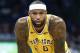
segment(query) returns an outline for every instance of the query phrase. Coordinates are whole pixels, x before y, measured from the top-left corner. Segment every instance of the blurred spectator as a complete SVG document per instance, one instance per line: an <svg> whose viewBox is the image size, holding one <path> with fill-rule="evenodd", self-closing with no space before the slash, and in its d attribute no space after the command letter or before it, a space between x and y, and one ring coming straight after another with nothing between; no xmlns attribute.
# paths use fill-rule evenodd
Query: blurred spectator
<svg viewBox="0 0 80 53"><path fill-rule="evenodd" d="M3 23L1 24L0 25L0 33L9 33L9 23Z"/></svg>

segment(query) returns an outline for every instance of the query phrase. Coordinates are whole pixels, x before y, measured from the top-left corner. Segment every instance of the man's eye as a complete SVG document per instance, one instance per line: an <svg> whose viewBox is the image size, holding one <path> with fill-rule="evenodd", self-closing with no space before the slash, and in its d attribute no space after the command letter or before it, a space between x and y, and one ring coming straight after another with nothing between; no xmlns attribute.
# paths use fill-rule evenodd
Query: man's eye
<svg viewBox="0 0 80 53"><path fill-rule="evenodd" d="M41 14L45 14L42 12L38 13Z"/></svg>
<svg viewBox="0 0 80 53"><path fill-rule="evenodd" d="M38 13L34 12L35 13L31 13L35 15Z"/></svg>
<svg viewBox="0 0 80 53"><path fill-rule="evenodd" d="M44 12L37 12L39 13L36 12L31 13L35 15L40 14L44 14Z"/></svg>

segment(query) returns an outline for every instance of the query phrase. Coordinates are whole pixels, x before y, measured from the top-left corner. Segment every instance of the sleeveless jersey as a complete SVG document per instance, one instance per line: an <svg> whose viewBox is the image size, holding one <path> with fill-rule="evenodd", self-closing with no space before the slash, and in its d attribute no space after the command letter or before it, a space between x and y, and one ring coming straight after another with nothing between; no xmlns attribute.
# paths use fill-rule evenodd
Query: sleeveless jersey
<svg viewBox="0 0 80 53"><path fill-rule="evenodd" d="M48 29L49 17L47 16L46 22L44 27L41 33L36 32L36 30L34 28L30 17L28 15L28 20L29 34L28 41L27 42L31 49L32 53L54 53L54 41L51 35L49 34ZM68 48L66 42L65 43L65 48L67 51Z"/></svg>

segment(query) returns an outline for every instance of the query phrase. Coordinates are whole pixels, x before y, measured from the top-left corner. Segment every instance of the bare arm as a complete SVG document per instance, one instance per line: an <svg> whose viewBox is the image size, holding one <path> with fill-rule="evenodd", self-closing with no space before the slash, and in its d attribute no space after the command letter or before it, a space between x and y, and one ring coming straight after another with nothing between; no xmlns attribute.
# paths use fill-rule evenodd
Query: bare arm
<svg viewBox="0 0 80 53"><path fill-rule="evenodd" d="M61 18L59 19L56 17L55 19L54 16L51 16L49 23L49 33L53 36L54 42L54 52L57 53L65 53L65 47L66 35L66 27L65 23Z"/></svg>
<svg viewBox="0 0 80 53"><path fill-rule="evenodd" d="M24 18L20 18L20 20L19 18L17 22L16 22L14 31L17 39L18 52L19 53L29 53L29 48L27 44L28 32L28 27L26 26L28 26L26 22L27 22ZM27 31L27 32L26 33L26 31Z"/></svg>

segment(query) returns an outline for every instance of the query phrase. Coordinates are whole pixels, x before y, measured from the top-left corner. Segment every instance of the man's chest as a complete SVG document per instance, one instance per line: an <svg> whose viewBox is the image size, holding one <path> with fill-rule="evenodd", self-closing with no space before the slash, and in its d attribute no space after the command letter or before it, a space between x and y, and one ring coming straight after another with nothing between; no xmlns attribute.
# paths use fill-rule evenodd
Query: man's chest
<svg viewBox="0 0 80 53"><path fill-rule="evenodd" d="M29 36L28 40L30 44L39 44L40 43L44 45L48 45L53 43L53 39L51 35L47 32L48 33L38 34L34 33L30 33Z"/></svg>

